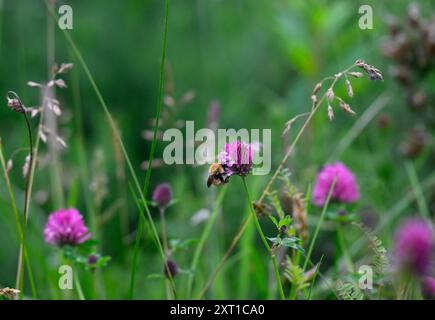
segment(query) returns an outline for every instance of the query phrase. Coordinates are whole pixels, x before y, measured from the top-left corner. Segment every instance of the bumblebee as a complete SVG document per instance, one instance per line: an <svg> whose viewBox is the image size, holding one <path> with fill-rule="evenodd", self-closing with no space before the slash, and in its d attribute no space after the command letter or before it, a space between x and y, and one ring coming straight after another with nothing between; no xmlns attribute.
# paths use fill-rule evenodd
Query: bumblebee
<svg viewBox="0 0 435 320"><path fill-rule="evenodd" d="M224 166L223 166L219 163L212 163L209 169L209 175L207 181L207 187L209 187L212 185L219 186L224 184L229 181L228 180L229 178L226 173Z"/></svg>

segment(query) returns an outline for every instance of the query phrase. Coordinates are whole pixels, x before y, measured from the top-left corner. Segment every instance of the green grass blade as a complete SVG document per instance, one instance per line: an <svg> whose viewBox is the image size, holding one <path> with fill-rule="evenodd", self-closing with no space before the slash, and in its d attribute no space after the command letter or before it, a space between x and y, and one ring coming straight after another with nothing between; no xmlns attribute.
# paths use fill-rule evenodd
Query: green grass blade
<svg viewBox="0 0 435 320"><path fill-rule="evenodd" d="M220 191L217 199L212 213L209 219L205 228L204 229L198 244L196 248L190 269L196 273L198 264L202 251L209 236L215 221L218 215L220 207L225 195L227 188L223 187ZM192 298L192 289L194 277L193 273L189 275L188 284L187 297Z"/></svg>

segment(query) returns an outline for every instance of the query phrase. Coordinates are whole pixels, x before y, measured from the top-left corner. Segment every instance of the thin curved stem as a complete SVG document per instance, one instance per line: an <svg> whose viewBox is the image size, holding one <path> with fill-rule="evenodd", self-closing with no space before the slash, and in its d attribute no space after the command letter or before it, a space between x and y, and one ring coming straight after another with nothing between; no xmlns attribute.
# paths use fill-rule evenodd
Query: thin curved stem
<svg viewBox="0 0 435 320"><path fill-rule="evenodd" d="M279 174L282 170L287 160L293 151L295 146L301 137L306 128L315 114L318 109L319 109L325 99L326 99L327 93L326 91L321 98L312 110L307 118L290 146L284 156L274 174L269 181L264 190L258 202L260 204L263 202L275 180L276 180ZM350 70L355 67L355 63L353 65L338 74L346 74ZM337 82L341 78L336 76L329 87L332 88Z"/></svg>
<svg viewBox="0 0 435 320"><path fill-rule="evenodd" d="M26 113L24 113L24 117L25 119L28 132L29 142L29 171L26 178L25 197L24 207L25 211L25 221L27 225L27 222L29 213L30 193L30 182L31 184L30 175L30 168L32 168L34 159L33 140L32 130L31 127L30 122Z"/></svg>
<svg viewBox="0 0 435 320"><path fill-rule="evenodd" d="M273 265L278 288L281 300L285 300L285 295L283 289L280 275L274 250L271 249L263 232L256 213L252 205L252 201L249 192L245 177L242 178L243 183L251 214L254 219L255 224L262 241L268 252L272 261Z"/></svg>
<svg viewBox="0 0 435 320"><path fill-rule="evenodd" d="M160 216L161 226L162 238L163 248L166 254L168 254L169 247L168 246L168 240L166 224L165 213L165 209L163 208L159 208L159 212Z"/></svg>
<svg viewBox="0 0 435 320"><path fill-rule="evenodd" d="M159 89L157 107L154 128L153 133L153 137L150 152L145 180L144 188L143 192L146 197L148 191L151 177L152 168L152 164L157 143L157 134L159 126L161 106L162 106L163 94L165 75L164 77L164 72L166 57L167 38L168 28L169 6L169 0L165 0L165 10L164 27L162 45L162 51L160 67Z"/></svg>
<svg viewBox="0 0 435 320"><path fill-rule="evenodd" d="M24 202L24 221L22 231L22 241L20 246L18 263L16 281L16 288L23 292L23 280L24 276L23 259L26 250L25 247L25 239L27 227L29 212L30 195L31 177L31 169L33 166L33 139L31 126L27 115L25 111L24 111L23 115L25 119L27 130L28 137L29 141L29 161L28 165L29 171L27 172L25 189Z"/></svg>
<svg viewBox="0 0 435 320"><path fill-rule="evenodd" d="M163 246L163 249L165 253L165 257L169 255L169 253L168 241L165 215L165 208L159 207L160 220L161 228L161 234ZM166 296L169 301L170 299L170 286L168 286L168 281L169 280L165 279L165 286ZM170 270L166 263L164 267L168 269L166 270ZM171 272L167 272L168 276L170 275L172 276Z"/></svg>
<svg viewBox="0 0 435 320"><path fill-rule="evenodd" d="M74 281L77 293L80 300L86 300L85 296L84 295L80 280L76 273L74 273L73 278L74 276Z"/></svg>

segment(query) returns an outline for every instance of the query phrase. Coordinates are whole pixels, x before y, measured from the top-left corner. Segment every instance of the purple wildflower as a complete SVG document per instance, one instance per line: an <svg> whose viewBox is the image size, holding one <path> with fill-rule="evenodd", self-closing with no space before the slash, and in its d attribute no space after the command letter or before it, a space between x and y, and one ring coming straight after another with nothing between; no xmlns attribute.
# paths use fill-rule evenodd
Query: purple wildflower
<svg viewBox="0 0 435 320"><path fill-rule="evenodd" d="M158 207L163 208L164 208L171 202L172 198L172 190L171 186L167 183L161 183L155 188L152 196L152 200L156 203Z"/></svg>
<svg viewBox="0 0 435 320"><path fill-rule="evenodd" d="M95 254L91 254L90 256L89 254L87 261L88 265L93 265L97 263L99 259L99 257Z"/></svg>
<svg viewBox="0 0 435 320"><path fill-rule="evenodd" d="M229 144L225 144L225 150L222 151L219 157L219 160L223 167L228 171L227 176L235 175L246 176L251 172L253 164L253 157L252 148L250 144L244 143L237 140Z"/></svg>
<svg viewBox="0 0 435 320"><path fill-rule="evenodd" d="M326 164L318 174L316 178L313 194L313 203L318 206L323 206L325 203L329 193L332 184L335 178L336 179L335 186L331 196L331 201L346 203L351 203L359 199L358 185L352 172L341 162L338 162L334 164Z"/></svg>
<svg viewBox="0 0 435 320"><path fill-rule="evenodd" d="M85 224L82 216L77 209L72 208L70 209L62 209L50 214L44 230L44 234L45 242L51 245L56 245L60 246L69 245L76 246L88 240L91 236Z"/></svg>
<svg viewBox="0 0 435 320"><path fill-rule="evenodd" d="M396 234L395 247L395 253L398 265L403 269L422 275L426 274L429 270L431 262L433 248L434 244L433 239L433 230L429 223L421 219L416 218L412 218L404 222Z"/></svg>
<svg viewBox="0 0 435 320"><path fill-rule="evenodd" d="M435 297L435 279L429 276L427 276L423 278L422 285L422 290L424 298L429 299L434 299Z"/></svg>
<svg viewBox="0 0 435 320"><path fill-rule="evenodd" d="M163 272L166 278L172 278L176 276L179 272L179 269L175 261L168 259L164 268Z"/></svg>

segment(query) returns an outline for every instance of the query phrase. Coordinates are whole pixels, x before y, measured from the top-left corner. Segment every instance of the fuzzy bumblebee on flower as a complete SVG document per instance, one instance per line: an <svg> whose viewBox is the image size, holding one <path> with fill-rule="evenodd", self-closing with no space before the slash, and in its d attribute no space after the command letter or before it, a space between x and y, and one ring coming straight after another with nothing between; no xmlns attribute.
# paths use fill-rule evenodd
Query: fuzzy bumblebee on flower
<svg viewBox="0 0 435 320"><path fill-rule="evenodd" d="M224 149L219 156L219 162L212 164L209 169L209 175L207 181L207 187L210 187L211 185L218 186L222 185L228 182L231 176L238 175L244 177L251 173L253 165L253 151L252 145L247 143L238 140L226 144Z"/></svg>

